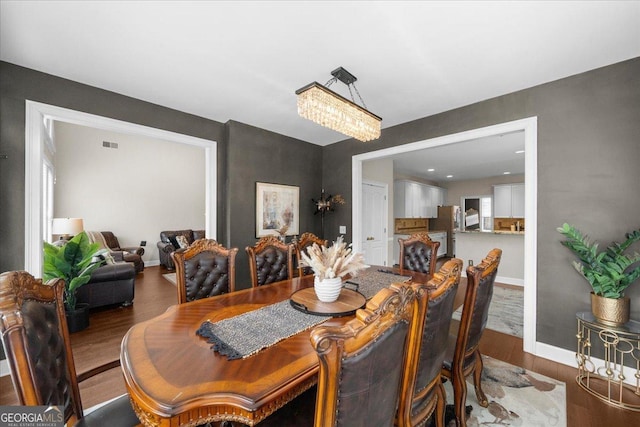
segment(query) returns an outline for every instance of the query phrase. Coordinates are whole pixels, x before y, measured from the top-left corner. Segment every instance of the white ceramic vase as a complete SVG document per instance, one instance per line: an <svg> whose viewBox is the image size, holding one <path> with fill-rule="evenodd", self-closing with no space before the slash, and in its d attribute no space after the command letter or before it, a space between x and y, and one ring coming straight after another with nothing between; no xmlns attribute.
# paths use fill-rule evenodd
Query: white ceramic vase
<svg viewBox="0 0 640 427"><path fill-rule="evenodd" d="M314 281L314 288L317 298L322 302L333 302L337 300L340 294L342 287L342 278L338 277L321 280L320 281L316 275Z"/></svg>

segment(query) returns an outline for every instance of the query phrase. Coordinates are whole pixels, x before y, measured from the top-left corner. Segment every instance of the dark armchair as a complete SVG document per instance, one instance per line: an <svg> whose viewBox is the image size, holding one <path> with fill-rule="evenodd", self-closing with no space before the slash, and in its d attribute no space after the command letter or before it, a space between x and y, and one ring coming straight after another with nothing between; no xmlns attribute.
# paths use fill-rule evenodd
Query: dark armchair
<svg viewBox="0 0 640 427"><path fill-rule="evenodd" d="M198 239L186 249L179 249L171 254L176 268L176 278L179 304L235 291L235 259L238 249L234 248L227 249L214 240L210 239Z"/></svg>
<svg viewBox="0 0 640 427"><path fill-rule="evenodd" d="M311 274L313 274L311 267L304 267L300 265L301 257L301 253L304 252L306 253L307 248L315 243L319 246L324 246L326 247L328 243L326 239L321 239L312 233L308 232L304 232L301 236L295 246L295 251L298 274L300 276Z"/></svg>
<svg viewBox="0 0 640 427"><path fill-rule="evenodd" d="M98 243L101 249L107 249L117 261L123 261L132 263L134 265L136 274L144 270L144 263L141 256L144 254L144 248L140 247L130 247L124 248L120 247L118 240L112 232L106 231L101 232L95 231L85 231L91 243Z"/></svg>
<svg viewBox="0 0 640 427"><path fill-rule="evenodd" d="M415 295L407 284L395 284L381 290L367 303L365 308L357 311L354 319L341 326L318 326L310 332L311 344L317 353L319 364L317 391L310 389L261 422L259 426L272 427L285 425L325 427L380 426L393 426L398 404L400 383L404 363L406 339L409 331Z"/></svg>
<svg viewBox="0 0 640 427"><path fill-rule="evenodd" d="M432 276L435 272L437 260L437 253L440 243L432 240L426 232L421 232L410 235L407 239L398 239L400 247L399 268L404 269L421 272Z"/></svg>
<svg viewBox="0 0 640 427"><path fill-rule="evenodd" d="M63 304L64 281L57 278L45 284L23 271L0 274L0 316L3 320L0 324L0 329L13 383L21 405L36 406L62 406L66 425L87 426L136 426L140 423L130 403L128 395L121 396L84 416L78 382L119 366L118 359L79 375L76 372Z"/></svg>
<svg viewBox="0 0 640 427"><path fill-rule="evenodd" d="M169 231L162 231L160 234L160 240L157 244L159 255L160 264L170 270L175 270L175 265L171 256L173 252L181 248L185 248L194 242L194 241L205 237L205 230L201 230L183 229L185 230ZM180 241L187 242L181 246ZM184 235L184 239L178 237Z"/></svg>
<svg viewBox="0 0 640 427"><path fill-rule="evenodd" d="M481 387L481 380L483 367L482 356L478 346L487 322L489 308L493 293L494 284L502 253L501 249L495 248L476 266L469 266L466 271L467 281L467 286L463 304L462 314L457 335L449 335L441 376L451 379L454 392L454 406L457 426L466 427L465 409L467 392L467 386L466 377L472 374L477 401L482 407L487 407L489 402Z"/></svg>
<svg viewBox="0 0 640 427"><path fill-rule="evenodd" d="M89 282L77 289L77 303L88 303L90 308L119 304L125 307L130 306L133 302L135 294L135 281L136 271L133 263L129 262L125 262L120 259L114 263L104 264L92 272Z"/></svg>
<svg viewBox="0 0 640 427"><path fill-rule="evenodd" d="M245 249L248 255L250 274L253 287L261 286L275 282L288 279L293 277L293 259L294 245L281 242L277 237L273 235L262 237L254 246L246 247Z"/></svg>
<svg viewBox="0 0 640 427"><path fill-rule="evenodd" d="M144 248L140 246L122 247L121 246L116 236L111 231L100 231L108 248L112 251L123 251L123 261L130 262L134 263L136 274L144 270L144 261L141 259L145 252Z"/></svg>
<svg viewBox="0 0 640 427"><path fill-rule="evenodd" d="M435 426L444 427L445 392L441 379L441 367L444 360L456 293L459 285L462 268L462 260L455 258L445 263L442 267L427 284L416 283L412 285L417 297L410 329L407 347L407 353L400 394L400 401L396 425L400 427L422 426L431 414L436 413Z"/></svg>

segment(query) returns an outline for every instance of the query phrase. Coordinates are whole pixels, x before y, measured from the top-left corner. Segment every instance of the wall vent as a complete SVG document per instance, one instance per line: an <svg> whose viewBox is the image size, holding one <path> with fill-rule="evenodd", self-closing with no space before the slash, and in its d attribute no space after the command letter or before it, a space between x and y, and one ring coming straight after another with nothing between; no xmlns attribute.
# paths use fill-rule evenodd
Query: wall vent
<svg viewBox="0 0 640 427"><path fill-rule="evenodd" d="M103 141L102 146L108 148L112 148L117 149L118 147L118 143L106 141Z"/></svg>

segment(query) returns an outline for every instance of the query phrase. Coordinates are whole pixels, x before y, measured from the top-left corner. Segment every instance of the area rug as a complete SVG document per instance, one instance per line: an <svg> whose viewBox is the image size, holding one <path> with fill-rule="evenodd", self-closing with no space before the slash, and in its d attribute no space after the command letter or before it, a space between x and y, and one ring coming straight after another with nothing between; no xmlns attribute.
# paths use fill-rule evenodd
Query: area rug
<svg viewBox="0 0 640 427"><path fill-rule="evenodd" d="M567 426L566 411L566 385L562 382L483 355L484 366L482 380L482 387L489 402L489 406L484 408L479 405L475 393L472 379L468 378L467 385L468 389L466 403L473 407L467 421L467 427L492 426L510 426L545 427L552 426L563 427ZM445 385L447 396L447 403L453 404L453 394L451 382L447 381ZM447 425L448 427L455 426L455 419Z"/></svg>
<svg viewBox="0 0 640 427"><path fill-rule="evenodd" d="M523 290L494 286L493 296L490 304L487 324L486 328L503 333L521 338L523 337ZM453 319L460 320L462 311L462 305L453 314Z"/></svg>
<svg viewBox="0 0 640 427"><path fill-rule="evenodd" d="M163 274L163 277L170 282L175 286L176 286L176 272L172 273Z"/></svg>

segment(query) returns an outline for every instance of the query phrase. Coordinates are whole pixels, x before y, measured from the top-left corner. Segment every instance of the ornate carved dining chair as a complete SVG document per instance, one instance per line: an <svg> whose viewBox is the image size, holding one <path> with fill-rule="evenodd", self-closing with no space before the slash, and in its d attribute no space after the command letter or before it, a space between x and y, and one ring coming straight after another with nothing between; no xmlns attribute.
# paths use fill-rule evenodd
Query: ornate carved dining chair
<svg viewBox="0 0 640 427"><path fill-rule="evenodd" d="M238 248L226 248L213 239L198 239L186 248L171 253L176 271L176 281L179 304L235 291L235 260Z"/></svg>
<svg viewBox="0 0 640 427"><path fill-rule="evenodd" d="M311 343L319 358L318 388L312 388L262 421L258 425L268 427L291 425L299 427L349 427L392 426L396 414L406 341L410 325L415 295L409 284L398 283L382 290L371 299L364 308L357 311L354 319L341 326L319 326L311 331Z"/></svg>
<svg viewBox="0 0 640 427"><path fill-rule="evenodd" d="M407 346L407 352L400 392L400 400L396 425L402 427L422 425L435 412L435 426L444 427L444 412L446 401L445 392L440 373L445 354L451 319L454 309L454 302L459 283L463 264L462 260L455 258L446 262L427 284L412 284L416 297Z"/></svg>
<svg viewBox="0 0 640 427"><path fill-rule="evenodd" d="M381 425L393 425L398 403L399 389L406 343L415 295L409 285L395 284L378 292L367 304L365 308L357 311L355 319L340 327L320 326L311 331L311 342L318 355L320 363L318 378L315 419L315 427L343 426L347 427Z"/></svg>
<svg viewBox="0 0 640 427"><path fill-rule="evenodd" d="M295 247L296 251L296 258L298 265L298 273L300 277L304 275L313 274L311 267L304 267L300 265L301 253L306 251L307 248L315 243L319 246L327 246L328 242L326 239L321 239L314 234L309 232L304 232L300 237Z"/></svg>
<svg viewBox="0 0 640 427"><path fill-rule="evenodd" d="M293 277L293 253L294 249L293 245L281 242L275 235L270 235L262 238L253 246L246 247L246 251L248 255L250 272L253 287L261 286L267 284L288 279Z"/></svg>
<svg viewBox="0 0 640 427"><path fill-rule="evenodd" d="M411 235L406 239L398 239L400 247L399 265L400 269L404 269L421 272L431 275L435 273L437 258L437 253L440 243L432 240L426 232L420 232Z"/></svg>
<svg viewBox="0 0 640 427"><path fill-rule="evenodd" d="M466 271L467 285L459 327L457 335L450 335L448 340L446 353L441 374L452 381L454 393L454 406L457 426L466 427L465 410L467 391L466 377L473 374L474 386L477 399L480 405L484 407L488 407L488 401L481 387L481 379L483 366L482 357L478 346L487 322L489 306L492 298L494 284L502 254L502 250L497 248L490 251L478 266L469 266Z"/></svg>
<svg viewBox="0 0 640 427"><path fill-rule="evenodd" d="M64 281L60 279L51 280L46 284L23 271L13 271L0 274L0 329L13 383L21 405L38 406L61 406L66 424L80 426L134 426L140 423L131 406L128 396L124 395L84 416L78 384L77 383L120 365L118 360L100 366L80 375L76 374L63 303Z"/></svg>

